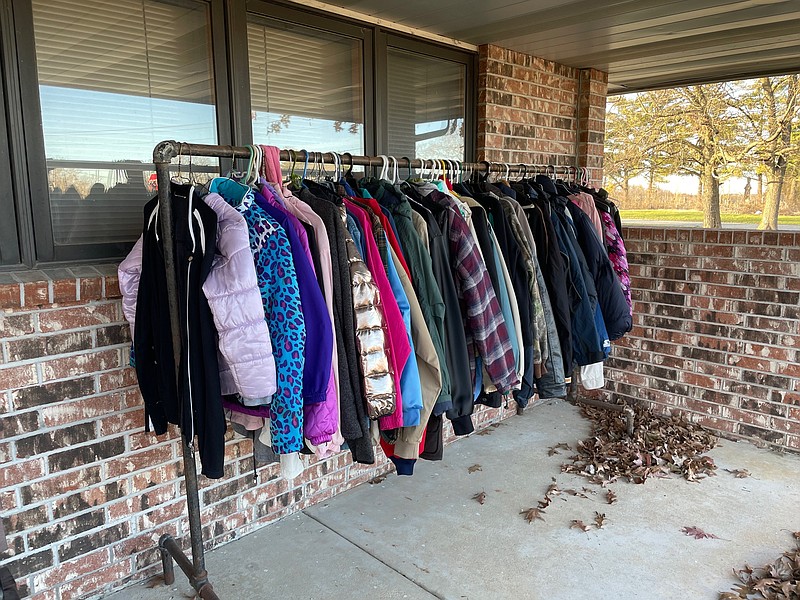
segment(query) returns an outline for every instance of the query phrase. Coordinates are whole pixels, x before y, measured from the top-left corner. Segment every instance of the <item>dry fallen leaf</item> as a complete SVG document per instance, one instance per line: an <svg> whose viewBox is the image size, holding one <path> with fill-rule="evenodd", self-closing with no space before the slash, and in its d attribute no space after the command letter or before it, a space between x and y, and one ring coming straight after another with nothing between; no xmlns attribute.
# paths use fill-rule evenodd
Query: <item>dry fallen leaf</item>
<svg viewBox="0 0 800 600"><path fill-rule="evenodd" d="M532 523L535 520L540 520L545 521L542 515L543 511L538 508L530 507L532 508L525 509L520 512L524 517L528 523Z"/></svg>
<svg viewBox="0 0 800 600"><path fill-rule="evenodd" d="M559 443L553 446L548 449L548 456L552 456L560 453L557 451L560 449L570 451L573 449L566 443Z"/></svg>
<svg viewBox="0 0 800 600"><path fill-rule="evenodd" d="M703 530L695 526L690 527L684 527L680 530L687 535L696 539L720 539L716 535L704 532Z"/></svg>
<svg viewBox="0 0 800 600"><path fill-rule="evenodd" d="M608 490L606 494L606 501L608 504L612 504L616 502L617 500L617 496L612 490Z"/></svg>
<svg viewBox="0 0 800 600"><path fill-rule="evenodd" d="M538 501L538 504L540 509L544 509L548 507L551 503L552 499L548 496L545 496L543 500Z"/></svg>
<svg viewBox="0 0 800 600"><path fill-rule="evenodd" d="M475 464L469 467L468 468L468 473L471 474L477 471L482 471L482 468L480 464Z"/></svg>
<svg viewBox="0 0 800 600"><path fill-rule="evenodd" d="M746 478L751 476L751 473L746 469L737 469L733 470L729 469L724 469L729 473L733 474L737 478Z"/></svg>
<svg viewBox="0 0 800 600"><path fill-rule="evenodd" d="M594 520L598 528L602 528L604 526L606 519L606 517L604 513L600 513L596 511Z"/></svg>
<svg viewBox="0 0 800 600"><path fill-rule="evenodd" d="M796 541L796 548L792 551L788 551L771 563L756 569L746 565L742 568L733 570L735 576L739 579L740 583L734 584L732 592L722 592L718 595L720 600L735 600L739 599L764 600L797 600L800 596L800 540L800 531L792 534Z"/></svg>
<svg viewBox="0 0 800 600"><path fill-rule="evenodd" d="M377 476L369 481L369 484L373 485L382 483L386 478L387 477L384 475L379 475L381 476Z"/></svg>
<svg viewBox="0 0 800 600"><path fill-rule="evenodd" d="M472 498L482 505L485 503L486 498L486 494L485 492L482 492L475 494Z"/></svg>
<svg viewBox="0 0 800 600"><path fill-rule="evenodd" d="M591 421L592 428L589 436L576 444L576 453L561 468L562 472L577 474L588 478L591 482L604 486L620 477L641 485L649 478L661 478L679 475L689 481L697 481L715 474L716 466L712 458L703 454L716 445L718 439L697 425L689 422L681 416L660 417L641 405L630 405L634 412L634 432L632 436L628 436L624 419L617 413L605 409L583 406L580 412Z"/></svg>
<svg viewBox="0 0 800 600"><path fill-rule="evenodd" d="M561 493L560 489L556 483L551 483L546 492L545 495L548 496L552 494L556 494L556 495Z"/></svg>
<svg viewBox="0 0 800 600"><path fill-rule="evenodd" d="M591 527L587 525L581 520L572 520L571 523L570 528L575 528L580 529L585 532L590 530L592 528Z"/></svg>

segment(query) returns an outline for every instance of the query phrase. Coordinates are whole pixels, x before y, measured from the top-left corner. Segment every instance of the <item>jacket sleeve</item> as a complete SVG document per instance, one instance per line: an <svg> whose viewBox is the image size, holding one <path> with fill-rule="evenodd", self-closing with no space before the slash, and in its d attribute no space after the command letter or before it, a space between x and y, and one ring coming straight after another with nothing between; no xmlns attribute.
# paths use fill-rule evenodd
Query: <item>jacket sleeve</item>
<svg viewBox="0 0 800 600"><path fill-rule="evenodd" d="M122 296L122 307L124 316L130 325L131 333L131 340L135 339L134 334L135 320L138 291L142 268L143 236L140 236L129 254L120 264L118 268L118 275L119 285Z"/></svg>
<svg viewBox="0 0 800 600"><path fill-rule="evenodd" d="M233 389L248 400L266 402L276 391L276 370L268 328L265 318L245 221L226 221L219 230L217 237L218 252L210 273L203 285L203 290L211 308L219 338L218 348L223 359L220 368L224 393L227 381L232 380Z"/></svg>
<svg viewBox="0 0 800 600"><path fill-rule="evenodd" d="M346 240L351 277L354 310L355 314L356 343L360 358L364 390L369 418L374 420L380 417L394 412L396 405L394 380L390 362L386 352L388 336L386 319L382 309L380 293L366 265L358 255L354 241L347 235Z"/></svg>

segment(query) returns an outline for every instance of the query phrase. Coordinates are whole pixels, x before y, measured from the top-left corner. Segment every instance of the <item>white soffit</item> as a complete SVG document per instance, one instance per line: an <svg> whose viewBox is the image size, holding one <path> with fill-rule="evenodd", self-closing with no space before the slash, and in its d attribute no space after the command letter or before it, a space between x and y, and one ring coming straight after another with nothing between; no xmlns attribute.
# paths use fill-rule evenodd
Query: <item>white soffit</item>
<svg viewBox="0 0 800 600"><path fill-rule="evenodd" d="M405 0L401 2L382 0L334 0L327 4L306 1L301 4L330 10L410 33L469 48L490 43L579 68L593 67L609 73L609 92L614 93L800 71L800 0L667 0L582 0L567 2L552 0Z"/></svg>

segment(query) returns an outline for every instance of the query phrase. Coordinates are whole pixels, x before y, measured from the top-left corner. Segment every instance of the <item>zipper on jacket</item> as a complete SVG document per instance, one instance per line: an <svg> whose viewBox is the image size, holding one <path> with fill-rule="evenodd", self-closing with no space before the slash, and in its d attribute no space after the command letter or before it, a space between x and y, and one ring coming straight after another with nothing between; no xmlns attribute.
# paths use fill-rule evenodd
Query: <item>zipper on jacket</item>
<svg viewBox="0 0 800 600"><path fill-rule="evenodd" d="M190 291L189 284L194 253L196 249L196 242L192 225L193 214L192 205L194 186L192 186L188 195L188 223L189 231L192 242L192 249L187 259L187 269L186 292L185 304L186 312L186 357L188 380L188 389L190 416L190 434L188 444L189 448L194 452L194 416L192 386L191 371L191 349L190 334L189 311L189 299Z"/></svg>

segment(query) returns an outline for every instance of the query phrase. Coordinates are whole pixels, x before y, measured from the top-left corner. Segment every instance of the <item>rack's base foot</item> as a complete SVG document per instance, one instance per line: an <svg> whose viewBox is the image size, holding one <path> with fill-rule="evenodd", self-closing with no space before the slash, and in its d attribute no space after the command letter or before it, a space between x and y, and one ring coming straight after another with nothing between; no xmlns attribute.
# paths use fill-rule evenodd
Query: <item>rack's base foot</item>
<svg viewBox="0 0 800 600"><path fill-rule="evenodd" d="M171 585L175 582L174 567L175 561L188 578L198 597L204 600L220 600L208 579L208 573L204 570L196 571L194 566L171 535L165 534L160 538L158 546L161 553L165 584Z"/></svg>

